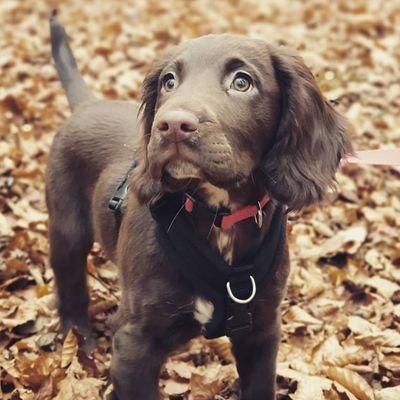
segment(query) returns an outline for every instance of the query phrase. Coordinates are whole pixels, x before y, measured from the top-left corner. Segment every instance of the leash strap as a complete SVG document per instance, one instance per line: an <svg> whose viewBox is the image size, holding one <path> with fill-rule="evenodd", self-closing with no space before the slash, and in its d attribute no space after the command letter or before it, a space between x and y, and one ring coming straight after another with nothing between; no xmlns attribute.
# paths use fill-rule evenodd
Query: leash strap
<svg viewBox="0 0 400 400"><path fill-rule="evenodd" d="M400 166L400 148L396 148L394 149L383 149L371 150L355 151L354 155L350 155L342 159L342 165L348 163L354 164L377 165L396 166Z"/></svg>

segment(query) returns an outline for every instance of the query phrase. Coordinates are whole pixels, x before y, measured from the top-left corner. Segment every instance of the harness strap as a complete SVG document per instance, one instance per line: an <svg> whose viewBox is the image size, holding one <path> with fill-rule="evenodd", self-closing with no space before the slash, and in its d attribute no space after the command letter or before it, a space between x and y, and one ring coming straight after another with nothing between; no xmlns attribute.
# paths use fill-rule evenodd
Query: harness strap
<svg viewBox="0 0 400 400"><path fill-rule="evenodd" d="M256 253L243 258L238 265L232 266L226 263L222 256L197 234L196 230L187 214L180 213L182 201L179 195L169 193L165 195L150 207L151 214L157 222L156 236L159 242L167 254L173 261L184 278L192 287L194 292L212 302L214 306L213 318L205 325L207 338L213 338L225 335L233 336L251 330L252 324L252 311L254 304L254 292L265 286L274 275L281 262L285 240L285 233L286 215L282 206L277 206L272 219L270 229L260 244Z"/></svg>
<svg viewBox="0 0 400 400"><path fill-rule="evenodd" d="M122 221L122 209L123 203L128 193L129 185L129 178L131 173L133 169L137 167L139 163L136 159L132 164L121 182L118 186L114 193L112 198L109 200L108 207L114 212L118 230L120 226Z"/></svg>

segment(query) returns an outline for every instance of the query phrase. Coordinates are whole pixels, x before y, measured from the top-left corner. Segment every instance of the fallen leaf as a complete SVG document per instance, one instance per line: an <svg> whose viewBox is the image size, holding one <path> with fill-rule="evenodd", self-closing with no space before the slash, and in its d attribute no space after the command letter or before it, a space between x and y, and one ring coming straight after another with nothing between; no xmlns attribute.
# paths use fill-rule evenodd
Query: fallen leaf
<svg viewBox="0 0 400 400"><path fill-rule="evenodd" d="M66 368L72 361L77 354L78 348L78 341L76 336L73 331L74 330L70 330L66 336L64 340L64 341L61 354L61 366L62 368Z"/></svg>
<svg viewBox="0 0 400 400"><path fill-rule="evenodd" d="M326 375L331 379L339 383L346 388L352 393L360 400L374 400L375 397L372 389L364 379L360 375L355 372L345 368L335 367L327 367L325 370Z"/></svg>

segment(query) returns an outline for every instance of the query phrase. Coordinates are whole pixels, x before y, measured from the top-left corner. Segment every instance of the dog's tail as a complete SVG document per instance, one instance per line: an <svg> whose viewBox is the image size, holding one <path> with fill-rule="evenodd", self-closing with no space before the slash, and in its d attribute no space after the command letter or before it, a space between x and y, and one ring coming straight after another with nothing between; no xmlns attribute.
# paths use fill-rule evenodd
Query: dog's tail
<svg viewBox="0 0 400 400"><path fill-rule="evenodd" d="M50 33L52 53L58 76L66 93L69 105L72 110L82 103L89 100L93 100L96 98L89 89L83 79L79 71L73 54L70 48L67 35L64 28L57 19L57 10L53 10L50 15L49 21L50 23Z"/></svg>

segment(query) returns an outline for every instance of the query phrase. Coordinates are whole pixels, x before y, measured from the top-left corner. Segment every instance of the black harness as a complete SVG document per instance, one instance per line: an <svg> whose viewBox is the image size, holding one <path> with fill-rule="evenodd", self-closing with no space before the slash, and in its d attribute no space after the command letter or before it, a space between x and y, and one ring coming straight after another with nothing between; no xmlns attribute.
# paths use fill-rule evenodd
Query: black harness
<svg viewBox="0 0 400 400"><path fill-rule="evenodd" d="M240 334L252 332L252 317L256 292L266 286L273 278L281 262L285 241L286 214L283 206L277 206L272 217L270 228L256 251L240 260L239 264L229 265L220 254L196 233L195 227L182 211L183 205L182 195L166 193L150 207L151 215L157 223L156 233L158 241L169 258L173 261L186 281L190 284L196 294L210 301L214 307L213 317L205 326L205 338L214 338L226 335L232 337ZM119 186L108 206L115 212L118 225L121 221L121 207L127 192L128 175ZM222 208L222 214L226 215L226 208Z"/></svg>

